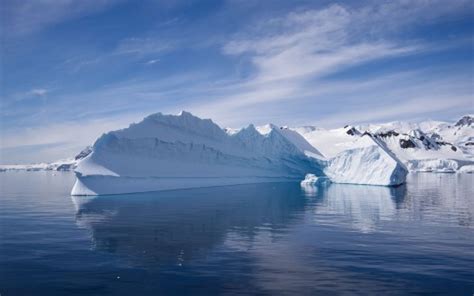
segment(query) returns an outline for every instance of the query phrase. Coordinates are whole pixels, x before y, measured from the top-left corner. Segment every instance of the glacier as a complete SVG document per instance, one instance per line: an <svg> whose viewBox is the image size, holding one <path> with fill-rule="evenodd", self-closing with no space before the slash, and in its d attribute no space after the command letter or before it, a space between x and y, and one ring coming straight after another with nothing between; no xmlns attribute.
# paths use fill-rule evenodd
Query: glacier
<svg viewBox="0 0 474 296"><path fill-rule="evenodd" d="M71 195L94 195L117 194L198 187L241 184L258 182L299 181L309 172L322 176L325 163L324 157L299 134L293 131L269 125L264 132L258 130L254 125L235 131L227 132L209 119L201 119L184 110L178 115L165 115L158 113L148 116L142 121L122 130L112 131L101 136L92 147L92 152L80 161L75 169L76 179Z"/></svg>
<svg viewBox="0 0 474 296"><path fill-rule="evenodd" d="M369 135L380 143L399 160L405 165L410 172L459 173L468 171L468 166L474 165L474 116L466 115L454 123L435 121L426 121L418 123L400 122L394 122L353 126L348 125L342 128L328 129L312 126L295 127L291 129L301 134L309 143L320 151L326 158L332 158L344 151L356 148L358 139L365 135Z"/></svg>

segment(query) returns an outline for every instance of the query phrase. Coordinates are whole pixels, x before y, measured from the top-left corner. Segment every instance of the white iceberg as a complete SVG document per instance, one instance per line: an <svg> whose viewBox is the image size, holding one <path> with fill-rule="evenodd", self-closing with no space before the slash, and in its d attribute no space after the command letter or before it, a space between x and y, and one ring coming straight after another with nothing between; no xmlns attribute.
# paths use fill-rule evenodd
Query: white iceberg
<svg viewBox="0 0 474 296"><path fill-rule="evenodd" d="M446 173L455 173L459 168L460 164L459 160L447 159L426 159L424 160L413 160L408 163L408 167L410 171L419 172L425 172Z"/></svg>
<svg viewBox="0 0 474 296"><path fill-rule="evenodd" d="M292 135L298 140L297 144L293 143L291 137L272 125L267 133L262 134L252 125L233 133L228 133L208 119L200 119L185 111L177 116L158 113L147 117L140 123L131 125L125 129L110 132L100 137L92 147L92 153L79 162L75 171L77 179L71 193L73 195L93 195L116 194L223 185L230 185L260 182L291 181L300 181L307 172L311 172L322 175L323 161L306 155L304 150L312 146L298 135ZM312 154L318 152L314 149L310 149Z"/></svg>
<svg viewBox="0 0 474 296"><path fill-rule="evenodd" d="M462 166L458 171L458 173L463 173L474 174L474 165L464 165L466 166Z"/></svg>
<svg viewBox="0 0 474 296"><path fill-rule="evenodd" d="M406 168L394 155L383 146L383 143L378 142L369 135L365 135L358 139L354 145L356 148L346 150L340 153L335 157L329 160L328 165L324 171L330 180L335 183L361 184L372 185L393 186L403 184L406 180L406 176L408 172Z"/></svg>
<svg viewBox="0 0 474 296"><path fill-rule="evenodd" d="M303 186L309 186L318 184L323 183L327 181L327 178L322 176L319 177L314 174L306 174L305 179L300 182L300 185Z"/></svg>

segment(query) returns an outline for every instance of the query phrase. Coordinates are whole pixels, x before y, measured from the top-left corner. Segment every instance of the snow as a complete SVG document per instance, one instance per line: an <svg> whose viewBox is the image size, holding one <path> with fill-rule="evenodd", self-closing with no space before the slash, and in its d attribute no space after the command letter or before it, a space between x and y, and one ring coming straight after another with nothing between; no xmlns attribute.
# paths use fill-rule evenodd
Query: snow
<svg viewBox="0 0 474 296"><path fill-rule="evenodd" d="M31 171L52 170L56 170L52 168L56 167L53 165L55 164L43 163L36 163L32 164L20 164L4 165L0 165L0 172L11 171L23 170L27 171Z"/></svg>
<svg viewBox="0 0 474 296"><path fill-rule="evenodd" d="M236 132L226 132L209 119L201 119L187 112L183 112L179 115L164 115L159 113L148 116L141 122L124 129L110 132L101 136L93 146L92 153L79 162L75 170L77 178L71 195L94 195L127 193L197 187L294 180L301 180L309 171L322 176L323 160L307 156L304 152L319 153L297 133L283 131L271 124L265 134L260 133L252 124Z"/></svg>
<svg viewBox="0 0 474 296"><path fill-rule="evenodd" d="M5 165L0 165L0 172L13 171L68 171L72 170L76 167L78 162L83 158L84 158L91 153L91 147L87 147L78 154L73 158L69 158L60 160L50 163L21 164Z"/></svg>
<svg viewBox="0 0 474 296"><path fill-rule="evenodd" d="M458 161L450 159L426 159L421 161L414 160L409 162L409 167L410 171L421 172L427 172L448 173L453 173L457 171L459 166Z"/></svg>
<svg viewBox="0 0 474 296"><path fill-rule="evenodd" d="M458 171L460 173L470 173L470 174L474 173L474 165L464 165L466 166L462 166Z"/></svg>
<svg viewBox="0 0 474 296"><path fill-rule="evenodd" d="M454 172L465 165L474 164L474 134L473 117L468 115L452 124L438 121L427 121L419 123L399 122L392 122L380 124L372 124L356 126L349 126L330 130L314 127L291 128L299 133L325 156L331 158L346 150L356 148L358 139L365 134L370 134L407 167L412 172Z"/></svg>
<svg viewBox="0 0 474 296"><path fill-rule="evenodd" d="M286 127L278 127L272 124L262 125L254 128L262 135L267 135L271 132L274 131L278 132L287 139L291 142L302 152L307 156L321 160L325 160L325 157L299 133Z"/></svg>
<svg viewBox="0 0 474 296"><path fill-rule="evenodd" d="M11 171L68 171L73 169L77 165L77 160L73 158L67 158L69 159L64 159L49 163L44 163L22 164L0 165L0 172Z"/></svg>
<svg viewBox="0 0 474 296"><path fill-rule="evenodd" d="M293 130L299 133L314 147L323 155L328 158L335 157L339 153L347 149L351 149L356 138L347 134L345 128L342 128L329 130L318 128L311 129L307 127L301 128L293 128Z"/></svg>
<svg viewBox="0 0 474 296"><path fill-rule="evenodd" d="M285 127L281 128L280 128L279 132L286 138L291 142L302 152L306 155L320 160L325 160L325 158L316 148L306 141L306 139L298 133Z"/></svg>
<svg viewBox="0 0 474 296"><path fill-rule="evenodd" d="M408 172L405 166L389 151L374 139L367 135L359 138L354 144L355 148L343 151L333 158L329 160L329 164L324 171L332 182L337 183L359 184L389 186L399 185L404 183Z"/></svg>

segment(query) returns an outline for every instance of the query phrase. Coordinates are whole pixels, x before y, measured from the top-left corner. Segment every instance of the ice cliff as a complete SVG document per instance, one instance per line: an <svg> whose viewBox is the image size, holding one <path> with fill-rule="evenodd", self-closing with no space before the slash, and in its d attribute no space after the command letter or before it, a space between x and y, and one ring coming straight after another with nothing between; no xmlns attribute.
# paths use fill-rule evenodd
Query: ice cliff
<svg viewBox="0 0 474 296"><path fill-rule="evenodd" d="M238 131L226 132L209 119L201 119L187 112L183 112L177 116L158 113L149 116L139 123L131 125L125 129L110 132L103 135L94 143L91 153L79 162L75 171L77 179L71 193L73 195L93 195L114 194L197 187L291 180L302 180L307 172L322 176L324 161L318 151L296 132L269 125L265 132L259 132L252 124Z"/></svg>
<svg viewBox="0 0 474 296"><path fill-rule="evenodd" d="M384 145L369 135L364 135L354 143L354 148L343 151L330 160L325 171L326 174L332 182L337 183L359 184L372 185L393 186L402 184L405 182L408 172L404 164L399 161L397 157L390 152Z"/></svg>

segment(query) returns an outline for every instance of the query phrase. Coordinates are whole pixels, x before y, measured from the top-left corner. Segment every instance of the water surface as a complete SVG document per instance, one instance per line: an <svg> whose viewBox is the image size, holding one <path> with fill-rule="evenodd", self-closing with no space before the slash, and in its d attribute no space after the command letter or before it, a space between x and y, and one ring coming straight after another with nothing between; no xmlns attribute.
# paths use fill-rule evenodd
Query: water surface
<svg viewBox="0 0 474 296"><path fill-rule="evenodd" d="M69 197L74 178L73 174L56 172L7 172L0 175L0 295L205 295L214 294L305 295L320 294L343 295L406 295L410 294L469 295L474 293L474 175L436 174L410 174L407 185L395 188L334 184L305 188L293 183L257 184L99 197Z"/></svg>

